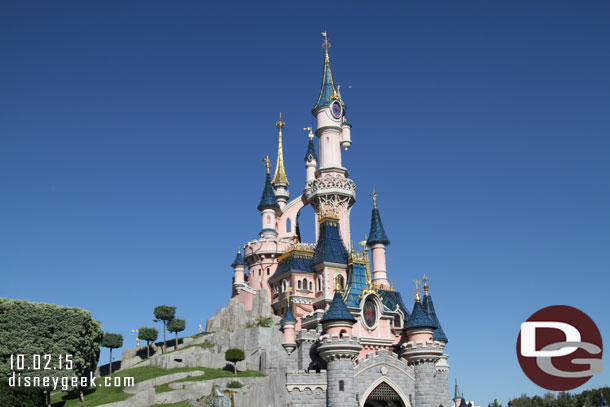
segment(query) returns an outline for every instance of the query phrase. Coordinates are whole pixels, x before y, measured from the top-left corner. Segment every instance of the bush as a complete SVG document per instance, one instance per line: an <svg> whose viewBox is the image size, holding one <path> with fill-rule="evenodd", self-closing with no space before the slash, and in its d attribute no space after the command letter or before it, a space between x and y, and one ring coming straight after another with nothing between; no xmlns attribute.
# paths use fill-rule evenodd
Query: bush
<svg viewBox="0 0 610 407"><path fill-rule="evenodd" d="M10 387L8 383L8 379L0 379L0 406L23 407L42 407L46 406L45 400L46 398L41 389L37 388L26 388Z"/></svg>
<svg viewBox="0 0 610 407"><path fill-rule="evenodd" d="M228 383L226 387L228 388L232 388L237 389L241 388L244 386L238 381L230 381L232 382Z"/></svg>
<svg viewBox="0 0 610 407"><path fill-rule="evenodd" d="M236 375L237 374L236 363L245 359L245 354L243 350L236 348L230 348L232 349L228 349L225 353L225 360L226 360L233 363L234 369L234 375Z"/></svg>

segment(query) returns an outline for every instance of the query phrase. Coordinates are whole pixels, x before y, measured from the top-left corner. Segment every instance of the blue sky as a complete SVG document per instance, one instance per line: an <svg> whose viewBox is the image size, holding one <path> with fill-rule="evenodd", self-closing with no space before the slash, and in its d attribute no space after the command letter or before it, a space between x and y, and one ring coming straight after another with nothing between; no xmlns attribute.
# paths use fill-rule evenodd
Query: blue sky
<svg viewBox="0 0 610 407"><path fill-rule="evenodd" d="M427 273L439 318L449 338L451 385L456 376L466 395L485 407L490 400L545 393L526 378L516 360L515 345L520 323L540 308L555 304L575 305L593 318L605 338L610 332L608 305L610 246L610 135L610 3L606 1L329 2L65 2L24 2L0 4L0 240L1 296L89 308L107 331L122 333L128 346L136 344L131 329L153 324L152 308L161 304L175 305L190 334L229 299L234 250L261 230L257 206L264 180L263 156L276 156L276 121L280 110L285 121L285 160L293 198L302 190L305 174L303 158L308 137L301 129L312 124L311 109L318 95L323 61L320 32L328 29L333 72L347 106L354 145L342 157L358 187L358 200L351 214L354 240L368 232L372 203L368 194L375 185L385 228L392 242L388 249L388 272L408 304L412 301L413 280ZM578 390L610 384L607 370ZM306 215L301 226L305 240L313 239L313 226Z"/></svg>

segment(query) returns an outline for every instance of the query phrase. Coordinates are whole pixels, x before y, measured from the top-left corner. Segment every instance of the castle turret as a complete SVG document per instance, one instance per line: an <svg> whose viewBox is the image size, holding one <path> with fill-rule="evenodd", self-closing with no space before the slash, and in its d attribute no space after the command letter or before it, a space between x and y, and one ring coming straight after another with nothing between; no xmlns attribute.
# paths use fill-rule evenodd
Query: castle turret
<svg viewBox="0 0 610 407"><path fill-rule="evenodd" d="M347 251L343 243L338 219L335 215L322 213L319 226L319 236L310 265L316 271L316 277L320 276L323 283L323 287L317 287L318 291L322 291L322 298L328 303L332 300L333 290L332 282L338 281L338 275L342 275L343 282L347 277L346 273L348 260Z"/></svg>
<svg viewBox="0 0 610 407"><path fill-rule="evenodd" d="M305 156L306 170L306 181L311 181L315 179L315 173L318 160L313 140L314 136L312 131L312 127L308 127L303 130L309 130L309 140Z"/></svg>
<svg viewBox="0 0 610 407"><path fill-rule="evenodd" d="M351 336L352 326L356 321L347 308L343 300L341 293L337 290L330 306L321 321L326 332L321 341L318 351L327 363L327 407L357 407L356 390L354 384L354 361L362 348L357 338Z"/></svg>
<svg viewBox="0 0 610 407"><path fill-rule="evenodd" d="M447 337L442 328L435 311L433 302L431 297L429 293L429 285L427 284L428 278L424 275L424 291L425 293L422 304L425 311L430 320L433 322L436 328L434 331L433 340L445 343L445 345L448 341Z"/></svg>
<svg viewBox="0 0 610 407"><path fill-rule="evenodd" d="M454 407L459 407L460 403L462 397L460 393L457 381L457 379L455 380L454 395L453 401L454 403Z"/></svg>
<svg viewBox="0 0 610 407"><path fill-rule="evenodd" d="M374 206L372 211L370 232L366 244L371 248L372 256L373 278L373 284L378 287L391 287L387 278L386 263L386 246L390 244L390 242L384 230L376 200L378 194L373 190L373 198Z"/></svg>
<svg viewBox="0 0 610 407"><path fill-rule="evenodd" d="M272 184L275 190L275 196L280 208L284 207L289 197L288 185L289 185L284 165L283 155L282 130L285 126L285 122L283 122L280 114L280 118L276 125L279 131L278 153L276 166L274 175L272 180Z"/></svg>
<svg viewBox="0 0 610 407"><path fill-rule="evenodd" d="M401 356L406 359L409 365L413 366L415 375L415 396L414 405L418 407L437 407L441 404L445 404L448 401L443 394L439 394L436 365L443 354L443 346L433 341L434 324L427 315L421 302L418 287L416 289L415 303L411 314L405 327L405 332L409 341L402 345L402 351Z"/></svg>
<svg viewBox="0 0 610 407"><path fill-rule="evenodd" d="M284 316L280 322L280 325L283 332L284 337L282 345L286 350L289 354L293 352L296 347L295 334L295 326L297 321L293 314L291 310L291 306L289 296L288 299L288 306Z"/></svg>
<svg viewBox="0 0 610 407"><path fill-rule="evenodd" d="M270 176L270 165L268 155L263 161L265 162L266 174L265 186L257 209L261 211L262 219L262 229L260 233L261 238L273 238L277 237L277 233L275 225L276 221L276 211L280 209L276 199Z"/></svg>
<svg viewBox="0 0 610 407"><path fill-rule="evenodd" d="M246 264L243 257L241 253L241 249L238 248L238 251L234 260L231 266L234 270L234 276L233 283L234 291L236 291L237 287L244 285L244 276L245 268Z"/></svg>

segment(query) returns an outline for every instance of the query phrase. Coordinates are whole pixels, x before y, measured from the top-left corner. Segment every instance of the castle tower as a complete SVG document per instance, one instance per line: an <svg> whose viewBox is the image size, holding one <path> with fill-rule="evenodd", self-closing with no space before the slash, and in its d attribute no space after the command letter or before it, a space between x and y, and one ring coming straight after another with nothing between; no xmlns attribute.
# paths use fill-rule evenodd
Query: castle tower
<svg viewBox="0 0 610 407"><path fill-rule="evenodd" d="M292 353L296 347L295 334L295 326L297 321L291 310L290 296L287 296L287 300L288 304L285 315L280 322L280 325L284 336L282 345L286 350L288 354Z"/></svg>
<svg viewBox="0 0 610 407"><path fill-rule="evenodd" d="M355 201L355 183L348 178L348 170L342 166L341 147L348 148L351 144L351 126L347 122L345 118L346 107L339 92L339 87L335 85L330 65L329 49L330 45L324 32L324 40L323 47L325 51L323 74L320 92L317 100L312 110L312 114L316 117L316 127L315 134L319 140L319 169L315 173L315 179L306 182L306 198L318 212L321 206L331 205L338 213L344 245L350 248L350 225L349 218L351 207Z"/></svg>
<svg viewBox="0 0 610 407"><path fill-rule="evenodd" d="M242 287L244 286L244 278L245 268L246 264L241 253L241 249L238 249L236 256L231 266L234 270L233 286L233 290L234 294Z"/></svg>
<svg viewBox="0 0 610 407"><path fill-rule="evenodd" d="M340 274L343 281L347 281L347 272L348 254L341 238L341 233L339 220L334 212L322 212L319 226L319 235L313 256L310 265L316 273L316 279L322 283L322 287L318 287L317 290L322 292L319 301L324 301L318 308L322 308L333 300L333 288Z"/></svg>
<svg viewBox="0 0 610 407"><path fill-rule="evenodd" d="M454 396L453 400L454 404L454 407L459 407L460 402L462 397L459 390L458 386L457 379L455 381Z"/></svg>
<svg viewBox="0 0 610 407"><path fill-rule="evenodd" d="M315 180L315 173L318 159L316 153L315 147L313 141L314 135L312 131L312 127L308 127L303 130L309 130L309 140L305 156L306 170L306 182Z"/></svg>
<svg viewBox="0 0 610 407"><path fill-rule="evenodd" d="M285 126L285 122L283 122L280 114L280 118L276 125L279 131L278 153L276 166L274 175L272 180L272 184L275 189L275 196L280 208L284 208L285 205L289 197L288 185L289 185L284 165L283 155L282 130Z"/></svg>
<svg viewBox="0 0 610 407"><path fill-rule="evenodd" d="M409 365L413 366L415 375L415 392L414 403L415 407L436 407L449 401L439 394L438 383L436 376L437 370L436 365L443 354L443 345L433 341L433 335L435 328L434 324L427 315L421 302L418 287L416 290L415 303L410 317L405 327L405 332L409 341L403 344L401 356L406 359Z"/></svg>
<svg viewBox="0 0 610 407"><path fill-rule="evenodd" d="M275 227L276 217L276 213L280 208L276 199L270 176L270 165L268 155L263 161L265 162L266 174L266 178L262 196L257 209L261 211L262 221L262 229L260 233L261 238L277 238L277 232Z"/></svg>
<svg viewBox="0 0 610 407"><path fill-rule="evenodd" d="M390 242L384 230L379 211L377 207L377 194L374 189L372 194L374 205L371 217L371 225L368 240L367 238L366 244L371 248L372 256L373 278L373 284L377 287L382 287L389 288L390 286L387 276L386 267L386 246L390 244Z"/></svg>
<svg viewBox="0 0 610 407"><path fill-rule="evenodd" d="M326 334L322 338L318 351L327 363L327 407L357 407L356 390L354 384L354 361L362 348L357 338L351 337L352 326L356 321L347 308L342 298L341 292L337 290L329 308L321 320Z"/></svg>

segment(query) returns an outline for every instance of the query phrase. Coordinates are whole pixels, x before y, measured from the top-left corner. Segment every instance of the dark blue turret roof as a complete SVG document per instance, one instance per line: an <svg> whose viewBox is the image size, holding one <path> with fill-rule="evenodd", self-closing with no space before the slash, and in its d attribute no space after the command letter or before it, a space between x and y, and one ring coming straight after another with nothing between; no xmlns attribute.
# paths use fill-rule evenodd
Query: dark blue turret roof
<svg viewBox="0 0 610 407"><path fill-rule="evenodd" d="M315 146L313 141L313 137L311 136L308 143L307 150L305 156L305 161L307 162L313 159L317 160L317 158Z"/></svg>
<svg viewBox="0 0 610 407"><path fill-rule="evenodd" d="M280 323L289 322L296 322L296 319L291 311L290 307L288 307L286 312Z"/></svg>
<svg viewBox="0 0 610 407"><path fill-rule="evenodd" d="M341 321L345 321L356 322L356 320L351 314L348 310L343 300L340 292L335 292L333 300L329 308L326 312L320 322Z"/></svg>
<svg viewBox="0 0 610 407"><path fill-rule="evenodd" d="M266 177L265 186L258 206L257 207L258 210L261 211L268 208L275 209L280 209L276 199L273 187L271 183L270 174L267 172Z"/></svg>
<svg viewBox="0 0 610 407"><path fill-rule="evenodd" d="M430 319L427 315L423 306L420 301L416 301L414 305L413 310L410 316L406 325L405 324L405 329L420 328L436 328L434 323Z"/></svg>
<svg viewBox="0 0 610 407"><path fill-rule="evenodd" d="M348 256L341 237L339 227L339 220L327 219L322 221L319 227L319 236L312 261L310 266L314 266L323 262L337 263L342 264L347 264Z"/></svg>
<svg viewBox="0 0 610 407"><path fill-rule="evenodd" d="M237 253L235 258L232 264L230 265L234 268L237 266L245 266L246 264L240 250L238 248L238 253Z"/></svg>
<svg viewBox="0 0 610 407"><path fill-rule="evenodd" d="M367 240L367 245L372 246L376 244L382 244L387 245L391 243L387 236L384 230L378 208L374 207L372 211L371 224L369 236Z"/></svg>
<svg viewBox="0 0 610 407"><path fill-rule="evenodd" d="M426 313L430 320L435 324L436 328L434 332L433 338L435 341L448 342L448 340L441 326L435 311L432 299L430 295L425 295L423 301L423 306Z"/></svg>
<svg viewBox="0 0 610 407"><path fill-rule="evenodd" d="M459 407L468 407L469 404L466 402L464 397L462 397L460 402Z"/></svg>
<svg viewBox="0 0 610 407"><path fill-rule="evenodd" d="M289 271L312 272L313 274L314 270L310 266L312 255L308 253L293 253L280 260L276 269L274 276L279 276Z"/></svg>
<svg viewBox="0 0 610 407"><path fill-rule="evenodd" d="M328 106L330 103L330 98L335 92L335 87L330 66L330 62L329 58L328 53L326 53L324 62L323 75L320 93L318 99L315 104L313 110L315 111L318 107Z"/></svg>

